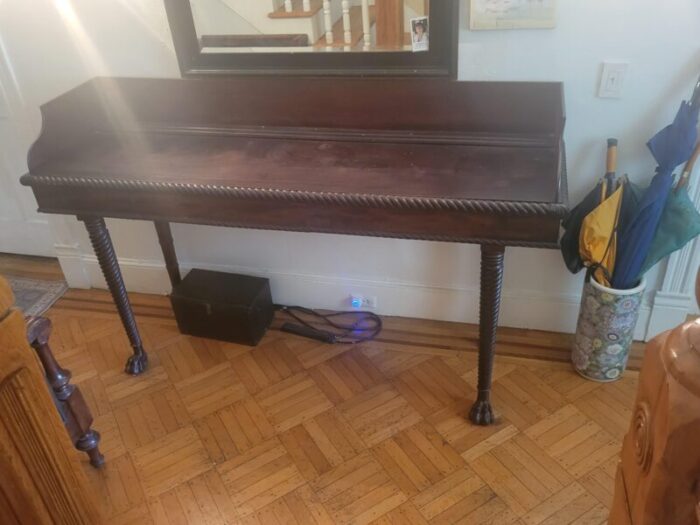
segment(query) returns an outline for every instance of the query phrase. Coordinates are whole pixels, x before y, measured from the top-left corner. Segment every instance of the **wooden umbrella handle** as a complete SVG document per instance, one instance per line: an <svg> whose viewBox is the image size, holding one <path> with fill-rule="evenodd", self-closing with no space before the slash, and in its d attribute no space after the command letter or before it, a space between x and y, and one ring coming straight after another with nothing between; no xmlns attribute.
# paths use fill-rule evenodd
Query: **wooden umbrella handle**
<svg viewBox="0 0 700 525"><path fill-rule="evenodd" d="M615 174L617 167L618 144L618 140L614 138L609 138L607 142L608 147L607 151L606 168L606 175L611 174Z"/></svg>
<svg viewBox="0 0 700 525"><path fill-rule="evenodd" d="M694 91L690 101L691 106L695 106L696 104L700 103L700 77L699 77L694 89Z"/></svg>
<svg viewBox="0 0 700 525"><path fill-rule="evenodd" d="M700 157L700 143L699 141L693 152L682 173L676 186L676 191L686 186L693 171L696 163Z"/></svg>

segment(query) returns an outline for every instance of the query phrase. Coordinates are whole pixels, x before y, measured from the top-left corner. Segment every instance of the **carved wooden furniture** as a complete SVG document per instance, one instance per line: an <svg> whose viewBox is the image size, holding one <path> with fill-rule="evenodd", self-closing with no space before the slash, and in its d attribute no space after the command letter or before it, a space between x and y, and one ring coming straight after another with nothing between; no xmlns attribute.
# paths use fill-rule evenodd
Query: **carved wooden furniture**
<svg viewBox="0 0 700 525"><path fill-rule="evenodd" d="M620 464L617 471L614 500L609 523L613 525L699 525L700 519L700 319L660 335L646 346L633 418L623 444ZM700 301L700 278L697 287L697 296Z"/></svg>
<svg viewBox="0 0 700 525"><path fill-rule="evenodd" d="M21 182L32 187L41 212L77 215L86 227L134 351L125 369L134 375L144 371L147 361L104 217L154 220L172 283L180 280L169 221L277 230L333 233L481 244L482 254L479 375L478 398L470 415L473 422L487 425L493 418L489 401L492 365L506 246L557 247L559 222L567 208L565 166L562 136L564 123L562 85L554 83L453 82L447 79L387 79L237 77L225 79L94 79L43 106L43 131L29 154L29 172Z"/></svg>
<svg viewBox="0 0 700 525"><path fill-rule="evenodd" d="M44 369L46 379L52 390L55 403L70 437L76 448L87 453L93 466L99 468L104 464L104 458L99 450L100 434L91 428L93 417L78 387L70 383L71 375L70 371L62 368L57 362L49 345L49 339L51 332L51 320L41 317L28 317L26 321L27 325L27 339L36 352Z"/></svg>
<svg viewBox="0 0 700 525"><path fill-rule="evenodd" d="M92 525L101 522L95 504L80 466L77 461L45 383L40 364L26 341L26 328L22 312L12 308L13 299L8 283L0 277L0 522L7 525L18 524L34 525L64 523Z"/></svg>

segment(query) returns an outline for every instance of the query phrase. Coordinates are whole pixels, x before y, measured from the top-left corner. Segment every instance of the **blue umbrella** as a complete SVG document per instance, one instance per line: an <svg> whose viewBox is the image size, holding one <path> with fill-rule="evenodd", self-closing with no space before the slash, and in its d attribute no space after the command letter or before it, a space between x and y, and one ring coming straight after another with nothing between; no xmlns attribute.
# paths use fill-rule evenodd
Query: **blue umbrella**
<svg viewBox="0 0 700 525"><path fill-rule="evenodd" d="M673 172L677 166L687 161L692 153L698 137L697 129L700 106L698 102L698 87L691 102L683 102L672 124L668 126L654 136L647 145L658 164L656 174L644 194L634 217L628 226L619 236L618 255L611 283L612 287L618 289L628 289L637 285L640 273L654 237L669 194L674 182Z"/></svg>

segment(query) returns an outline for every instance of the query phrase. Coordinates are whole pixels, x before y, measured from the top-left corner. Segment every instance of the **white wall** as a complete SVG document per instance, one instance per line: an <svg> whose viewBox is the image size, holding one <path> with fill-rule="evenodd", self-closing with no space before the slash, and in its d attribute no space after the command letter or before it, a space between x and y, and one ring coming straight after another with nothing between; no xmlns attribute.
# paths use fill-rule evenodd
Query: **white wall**
<svg viewBox="0 0 700 525"><path fill-rule="evenodd" d="M671 119L681 98L687 96L700 70L700 1L678 0L662 3L650 0L562 0L558 26L556 30L481 32L468 32L466 1L463 6L460 38L459 73L460 80L563 80L566 84L570 197L575 203L602 173L605 137L616 136L621 140L620 167L638 181L649 179L654 163L643 147L648 136ZM449 244L305 234L248 231L177 225L173 228L182 265L234 269L270 276L276 301L339 309L350 292L377 295L381 313L476 322L479 264L478 247ZM155 0L25 0L0 3L0 32L27 107L28 119L38 135L37 106L95 74L134 76L179 76L162 3ZM506 325L573 331L582 277L568 275L558 252L509 248L506 258L506 281L502 321ZM166 292L167 279L151 224L108 221L130 290ZM72 219L52 219L60 256L73 285L98 285L102 282L82 227ZM632 64L622 100L604 100L594 97L602 60L623 60ZM643 337L651 310L646 306L636 334ZM650 292L659 287L663 276L656 270L650 273Z"/></svg>
<svg viewBox="0 0 700 525"><path fill-rule="evenodd" d="M53 254L53 239L49 230L48 217L36 213L36 201L30 193L23 191L17 181L17 177L25 172L27 150L36 137L36 129L26 112L26 106L22 100L22 93L18 90L13 78L13 71L0 40L0 145L0 235L0 252L10 252L44 256Z"/></svg>
<svg viewBox="0 0 700 525"><path fill-rule="evenodd" d="M259 34L263 32L257 28L245 19L235 11L227 4L221 0L190 0L195 26L198 36L204 35L241 34ZM271 1L268 11L272 10L272 5ZM260 3L260 7L264 8L265 3Z"/></svg>

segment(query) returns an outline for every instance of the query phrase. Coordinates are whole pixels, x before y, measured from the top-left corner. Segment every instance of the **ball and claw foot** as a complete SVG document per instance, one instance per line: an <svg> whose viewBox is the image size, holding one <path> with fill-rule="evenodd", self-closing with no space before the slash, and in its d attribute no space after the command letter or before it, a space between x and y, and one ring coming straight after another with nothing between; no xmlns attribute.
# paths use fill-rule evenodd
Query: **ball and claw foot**
<svg viewBox="0 0 700 525"><path fill-rule="evenodd" d="M486 426L492 424L495 420L491 405L489 400L477 399L470 411L469 418L471 422L477 425Z"/></svg>
<svg viewBox="0 0 700 525"><path fill-rule="evenodd" d="M148 359L147 355L145 351L141 349L141 350L128 358L125 368L126 373L133 375L138 375L142 373L147 370L148 364Z"/></svg>

